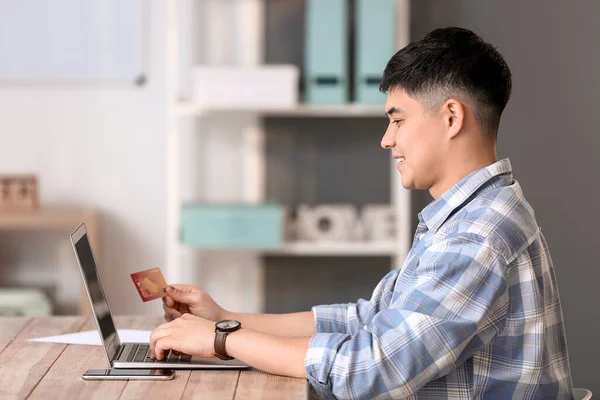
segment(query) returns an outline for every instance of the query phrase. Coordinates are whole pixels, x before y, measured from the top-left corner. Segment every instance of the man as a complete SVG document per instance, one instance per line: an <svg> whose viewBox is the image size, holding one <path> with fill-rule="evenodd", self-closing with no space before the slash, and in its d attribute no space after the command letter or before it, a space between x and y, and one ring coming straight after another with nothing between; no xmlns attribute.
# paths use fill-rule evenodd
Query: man
<svg viewBox="0 0 600 400"><path fill-rule="evenodd" d="M510 161L496 161L496 139L501 115L511 94L511 72L499 52L472 32L458 28L438 29L396 53L385 68L381 90L388 94L385 109L390 121L381 143L397 161L404 188L427 189L435 200L422 210L412 246L402 269L388 273L376 288L370 301L360 299L357 303L314 307L311 312L280 315L237 314L223 310L203 291L193 286L177 285L169 288L164 307L168 322L151 333L151 349L160 360L169 349L206 357L229 355L266 372L309 379L316 392L324 397L348 399L395 398L457 398L571 399L572 386L560 300L548 247L518 182L513 180ZM242 328L229 333L224 346L215 346L215 322L225 319L240 321Z"/></svg>

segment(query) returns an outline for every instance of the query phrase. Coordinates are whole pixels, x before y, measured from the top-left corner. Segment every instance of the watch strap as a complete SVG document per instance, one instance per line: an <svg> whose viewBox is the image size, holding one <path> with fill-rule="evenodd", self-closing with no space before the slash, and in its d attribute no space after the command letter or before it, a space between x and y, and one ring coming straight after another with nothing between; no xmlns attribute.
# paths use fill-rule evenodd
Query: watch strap
<svg viewBox="0 0 600 400"><path fill-rule="evenodd" d="M217 329L215 332L214 349L214 353L216 357L222 360L233 360L234 358L229 356L226 351L226 347L225 345L227 336L229 332L224 332Z"/></svg>

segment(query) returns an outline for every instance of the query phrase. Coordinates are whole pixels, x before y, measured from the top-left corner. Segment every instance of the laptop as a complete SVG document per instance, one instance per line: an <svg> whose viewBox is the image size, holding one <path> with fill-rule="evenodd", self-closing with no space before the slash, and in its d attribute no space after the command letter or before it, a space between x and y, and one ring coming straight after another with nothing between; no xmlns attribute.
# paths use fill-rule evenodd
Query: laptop
<svg viewBox="0 0 600 400"><path fill-rule="evenodd" d="M93 253L87 234L86 225L82 224L70 235L76 258L80 268L87 293L97 325L101 340L110 364L112 368L176 369L238 369L249 368L249 366L237 360L226 361L215 358L203 358L187 355L179 355L169 351L161 361L150 359L149 343L121 343L105 294Z"/></svg>

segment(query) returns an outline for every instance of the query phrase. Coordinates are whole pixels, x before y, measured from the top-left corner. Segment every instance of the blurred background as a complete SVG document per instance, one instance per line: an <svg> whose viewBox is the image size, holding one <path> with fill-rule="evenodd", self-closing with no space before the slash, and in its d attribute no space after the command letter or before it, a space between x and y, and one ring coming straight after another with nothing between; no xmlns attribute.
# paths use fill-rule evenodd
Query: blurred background
<svg viewBox="0 0 600 400"><path fill-rule="evenodd" d="M459 26L474 30L499 49L513 71L513 93L500 125L498 158L508 157L548 241L560 287L575 385L600 391L594 368L599 347L594 335L598 323L597 256L599 222L597 173L600 166L600 81L599 24L600 2L589 0L476 1L472 0L159 0L56 0L51 6L37 0L0 0L0 315L87 314L87 303L68 235L81 222L86 222L113 313L160 315L160 301L142 303L129 274L158 266L169 282L194 283L206 289L224 307L242 311L290 312L310 309L310 305L368 299L378 281L391 269L400 267L411 244L417 213L432 200L428 193L403 191L388 154L378 146L387 123L383 108L385 97L376 91L385 63L398 49L438 27Z"/></svg>

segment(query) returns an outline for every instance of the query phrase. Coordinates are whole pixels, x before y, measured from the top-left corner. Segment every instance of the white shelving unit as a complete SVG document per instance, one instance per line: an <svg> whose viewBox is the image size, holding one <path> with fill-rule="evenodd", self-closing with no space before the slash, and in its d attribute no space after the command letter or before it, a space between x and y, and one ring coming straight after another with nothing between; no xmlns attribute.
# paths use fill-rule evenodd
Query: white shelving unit
<svg viewBox="0 0 600 400"><path fill-rule="evenodd" d="M167 248L166 273L168 282L190 282L199 284L227 308L250 312L260 312L264 310L263 269L259 253L247 251L232 252L204 251L200 252L183 247L179 241L180 211L183 200L181 183L182 131L182 120L192 118L200 128L200 135L215 135L215 125L210 125L203 129L203 121L208 117L237 115L244 121L236 140L244 146L242 165L242 180L232 184L241 174L224 175L205 183L204 191L211 201L242 201L260 203L264 198L265 176L263 116L288 117L321 117L386 118L383 106L369 106L352 104L339 106L315 106L302 104L292 108L247 108L241 109L203 108L184 100L180 89L182 68L180 51L182 23L181 17L187 14L180 9L193 0L182 1L168 0L167 5L167 58L168 134L166 151L167 173ZM395 163L390 157L392 201L398 216L396 241L384 243L320 243L300 242L286 243L282 248L262 252L271 255L308 256L392 256L392 269L401 267L408 252L411 240L410 213L410 194L402 187ZM258 65L263 59L264 0L241 0L230 2L207 0L195 0L208 2L205 12L211 13L210 25L216 30L215 34L232 35L228 30L237 29L238 50L235 62L241 65ZM409 42L409 0L397 0L397 48L403 47ZM224 50L207 48L209 62L222 63ZM230 185L230 189L217 188L215 181L220 185ZM218 275L222 278L221 282L211 282ZM210 150L199 156L211 157ZM220 273L210 273L211 267ZM240 18L233 24L231 18ZM234 190L232 186L243 187Z"/></svg>

